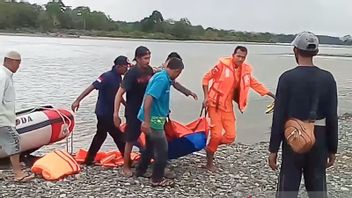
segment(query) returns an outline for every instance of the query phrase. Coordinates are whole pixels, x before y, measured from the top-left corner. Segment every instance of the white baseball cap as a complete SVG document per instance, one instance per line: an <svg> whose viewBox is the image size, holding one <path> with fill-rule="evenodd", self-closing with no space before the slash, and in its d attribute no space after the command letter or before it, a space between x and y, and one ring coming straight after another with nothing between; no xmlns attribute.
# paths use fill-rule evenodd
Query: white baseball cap
<svg viewBox="0 0 352 198"><path fill-rule="evenodd" d="M10 51L6 53L5 58L8 58L14 60L21 60L21 56L18 52L14 51Z"/></svg>
<svg viewBox="0 0 352 198"><path fill-rule="evenodd" d="M299 33L292 42L291 44L297 48L301 50L308 51L314 51L318 50L319 42L319 40L317 36L311 32L305 31L300 33Z"/></svg>

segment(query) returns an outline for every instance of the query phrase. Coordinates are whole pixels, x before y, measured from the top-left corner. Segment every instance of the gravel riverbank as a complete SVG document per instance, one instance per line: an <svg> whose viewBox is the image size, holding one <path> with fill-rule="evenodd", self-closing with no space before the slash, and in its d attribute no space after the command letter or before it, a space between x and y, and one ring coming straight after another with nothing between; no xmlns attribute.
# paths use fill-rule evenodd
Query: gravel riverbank
<svg viewBox="0 0 352 198"><path fill-rule="evenodd" d="M120 169L104 169L100 167L83 167L83 171L76 176L67 178L63 181L53 182L47 182L39 178L29 183L19 184L10 181L0 180L0 197L59 197L63 198L68 197L248 197L252 195L254 197L273 197L276 186L278 172L271 171L267 165L268 143L263 142L252 145L237 144L221 147L217 156L217 163L219 170L215 173L210 173L201 168L204 163L203 153L193 154L177 160L172 161L170 165L177 175L176 184L175 188L151 188L147 178L125 178L120 175ZM340 133L339 152L337 157L337 161L334 167L328 170L328 189L330 197L351 197L352 193L352 128L351 123L352 119L352 115L346 115L341 116L339 121ZM4 171L2 175L9 175L10 171ZM302 186L301 196L306 196Z"/></svg>

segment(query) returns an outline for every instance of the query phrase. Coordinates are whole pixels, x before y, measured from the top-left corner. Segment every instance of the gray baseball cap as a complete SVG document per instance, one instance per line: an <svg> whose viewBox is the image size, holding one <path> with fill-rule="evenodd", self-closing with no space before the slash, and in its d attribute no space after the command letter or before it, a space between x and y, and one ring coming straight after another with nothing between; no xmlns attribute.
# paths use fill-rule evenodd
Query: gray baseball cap
<svg viewBox="0 0 352 198"><path fill-rule="evenodd" d="M291 44L297 48L301 50L308 51L314 51L318 50L319 42L319 40L317 36L311 32L305 31L300 33L299 33L292 42Z"/></svg>

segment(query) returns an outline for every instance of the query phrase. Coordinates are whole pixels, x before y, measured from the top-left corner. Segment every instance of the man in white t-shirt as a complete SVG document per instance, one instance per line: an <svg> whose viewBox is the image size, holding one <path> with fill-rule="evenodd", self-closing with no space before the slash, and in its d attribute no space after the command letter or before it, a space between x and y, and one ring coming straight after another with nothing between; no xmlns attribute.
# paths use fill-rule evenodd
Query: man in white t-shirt
<svg viewBox="0 0 352 198"><path fill-rule="evenodd" d="M19 53L14 51L10 51L5 55L4 60L3 66L0 66L0 126L0 150L3 150L10 158L14 174L14 180L18 182L25 182L31 180L33 177L33 175L27 174L22 171L20 161L20 137L16 129L15 97L15 91L13 83L13 74L16 73L19 68L21 61L21 57Z"/></svg>

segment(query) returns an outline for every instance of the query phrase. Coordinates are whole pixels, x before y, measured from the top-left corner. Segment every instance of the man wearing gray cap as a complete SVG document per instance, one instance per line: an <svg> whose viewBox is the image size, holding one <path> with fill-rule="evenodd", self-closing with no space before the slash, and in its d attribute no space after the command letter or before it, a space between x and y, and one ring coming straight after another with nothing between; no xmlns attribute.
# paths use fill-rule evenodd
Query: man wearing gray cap
<svg viewBox="0 0 352 198"><path fill-rule="evenodd" d="M5 56L3 65L0 69L0 129L0 150L4 151L10 158L11 163L13 168L14 176L14 180L18 182L25 182L31 180L34 176L25 174L21 169L20 158L20 138L18 133L16 130L15 96L15 92L12 75L16 73L19 68L21 61L21 57L19 53L14 51L9 51Z"/></svg>
<svg viewBox="0 0 352 198"><path fill-rule="evenodd" d="M277 192L277 197L297 197L301 181L302 173L304 176L305 186L309 196L322 198L327 196L326 173L326 168L333 166L337 150L338 138L337 97L337 88L335 80L331 73L321 69L313 64L313 57L318 54L319 41L317 36L310 32L303 32L298 34L292 43L295 57L298 67L285 72L280 76L277 89L271 133L269 149L270 153L268 161L270 166L273 170L277 170L277 153L282 141L282 160ZM299 140L310 140L311 144L297 141Z"/></svg>

